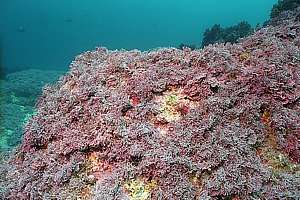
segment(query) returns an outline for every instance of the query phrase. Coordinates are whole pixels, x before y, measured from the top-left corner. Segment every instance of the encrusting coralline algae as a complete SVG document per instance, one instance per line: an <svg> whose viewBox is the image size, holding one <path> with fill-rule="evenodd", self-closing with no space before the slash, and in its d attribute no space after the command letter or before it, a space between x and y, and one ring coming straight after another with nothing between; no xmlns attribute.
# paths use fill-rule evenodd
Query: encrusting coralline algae
<svg viewBox="0 0 300 200"><path fill-rule="evenodd" d="M70 71L56 85L46 87L37 105L38 114L33 117L26 126L23 142L11 163L6 177L8 181L7 191L2 196L7 199L93 199L106 200L187 199L300 199L299 148L300 126L300 22L295 19L296 13L290 13L291 18L275 25L262 28L251 36L242 40L237 44L215 44L200 50L165 48L147 52L134 51L112 51L102 48L79 55L71 65Z"/></svg>

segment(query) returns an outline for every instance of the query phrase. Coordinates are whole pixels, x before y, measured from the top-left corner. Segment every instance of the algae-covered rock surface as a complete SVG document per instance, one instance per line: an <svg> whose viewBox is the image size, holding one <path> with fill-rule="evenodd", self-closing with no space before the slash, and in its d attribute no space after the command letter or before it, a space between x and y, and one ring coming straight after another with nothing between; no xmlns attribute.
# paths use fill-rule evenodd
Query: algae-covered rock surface
<svg viewBox="0 0 300 200"><path fill-rule="evenodd" d="M2 192L3 198L10 199L91 199L108 200L119 199L123 200L170 199L178 200L209 199L300 199L299 147L300 127L300 22L295 19L297 13L293 13L294 17L280 24L263 28L236 44L220 44L210 45L201 50L166 48L146 52L134 51L110 51L102 47L79 55L70 66L70 70L57 84L45 87L37 105L37 113L26 125L24 138L20 147L10 161L9 166L2 175L8 180Z"/></svg>

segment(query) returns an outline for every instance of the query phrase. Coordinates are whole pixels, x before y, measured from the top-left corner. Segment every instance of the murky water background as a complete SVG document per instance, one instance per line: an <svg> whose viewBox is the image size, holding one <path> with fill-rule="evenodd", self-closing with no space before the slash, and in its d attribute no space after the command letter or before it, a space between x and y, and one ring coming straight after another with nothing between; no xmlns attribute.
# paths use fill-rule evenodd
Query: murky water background
<svg viewBox="0 0 300 200"><path fill-rule="evenodd" d="M0 41L3 67L8 71L30 68L51 69L58 69L67 68L73 57L83 51L91 49L97 46L105 46L112 49L120 48L129 49L137 48L144 50L162 46L177 46L181 43L200 45L203 31L216 23L226 26L232 25L246 19L253 26L266 20L272 6L277 0L229 0L225 1L215 0L111 0L29 0L2 0L0 11Z"/></svg>

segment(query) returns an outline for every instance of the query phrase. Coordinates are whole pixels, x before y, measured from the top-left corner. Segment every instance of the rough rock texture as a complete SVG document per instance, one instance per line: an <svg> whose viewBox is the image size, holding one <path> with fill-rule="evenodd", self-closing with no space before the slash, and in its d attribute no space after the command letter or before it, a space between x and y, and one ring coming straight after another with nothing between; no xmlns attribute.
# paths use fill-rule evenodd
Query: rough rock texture
<svg viewBox="0 0 300 200"><path fill-rule="evenodd" d="M251 36L234 45L226 44L211 45L200 51L187 49L181 50L170 48L147 52L133 51L109 51L104 48L82 54L72 63L70 72L56 85L45 88L37 106L38 112L26 126L24 141L13 159L5 179L9 180L7 190L3 195L8 199L133 199L137 200L154 199L274 199L300 199L299 148L300 130L300 23L296 20L292 19L276 26L263 28Z"/></svg>

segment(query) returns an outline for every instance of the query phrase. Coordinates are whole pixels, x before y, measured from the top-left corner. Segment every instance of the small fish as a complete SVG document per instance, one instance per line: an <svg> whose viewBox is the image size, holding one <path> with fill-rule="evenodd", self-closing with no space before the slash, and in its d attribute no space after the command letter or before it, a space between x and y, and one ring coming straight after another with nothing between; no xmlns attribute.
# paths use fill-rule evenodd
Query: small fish
<svg viewBox="0 0 300 200"><path fill-rule="evenodd" d="M25 27L23 26L19 26L17 30L19 30L17 31L21 33L25 32Z"/></svg>
<svg viewBox="0 0 300 200"><path fill-rule="evenodd" d="M73 22L73 19L71 18L66 18L64 21L69 23Z"/></svg>

